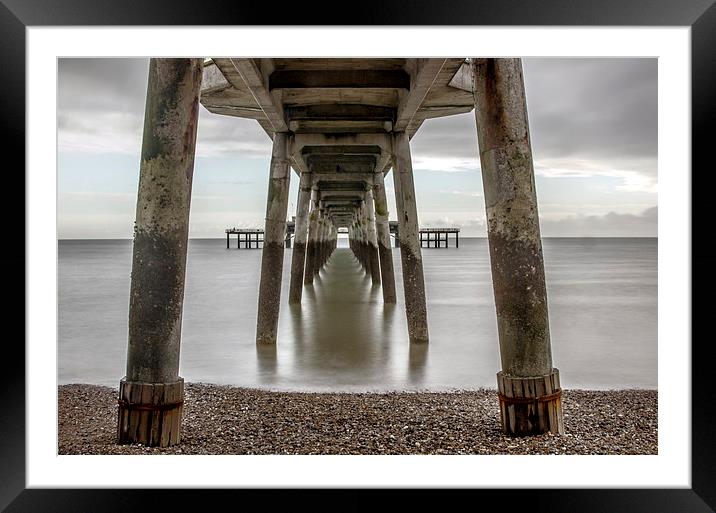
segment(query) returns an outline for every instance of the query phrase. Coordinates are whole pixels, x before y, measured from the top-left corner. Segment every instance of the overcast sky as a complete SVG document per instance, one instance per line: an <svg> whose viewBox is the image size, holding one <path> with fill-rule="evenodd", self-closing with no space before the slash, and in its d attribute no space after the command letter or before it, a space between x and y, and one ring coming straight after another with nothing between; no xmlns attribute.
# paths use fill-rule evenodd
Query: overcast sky
<svg viewBox="0 0 716 513"><path fill-rule="evenodd" d="M657 59L593 59L531 58L523 61L542 232L543 236L657 236ZM60 59L58 67L58 234L60 238L131 238L135 212L148 66L148 59ZM199 122L190 225L190 237L223 237L226 226L263 227L271 142L255 121L216 115L201 108ZM464 236L486 236L484 205L474 113L426 121L411 142L420 225L425 226L460 226ZM289 210L295 213L298 178L292 173ZM391 171L386 181L392 220L395 216Z"/></svg>

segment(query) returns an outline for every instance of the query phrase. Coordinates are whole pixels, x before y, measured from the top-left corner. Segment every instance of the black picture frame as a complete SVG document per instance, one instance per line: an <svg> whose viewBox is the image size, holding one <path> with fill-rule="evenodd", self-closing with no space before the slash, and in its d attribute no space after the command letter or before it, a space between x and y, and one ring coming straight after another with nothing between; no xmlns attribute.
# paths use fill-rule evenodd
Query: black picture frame
<svg viewBox="0 0 716 513"><path fill-rule="evenodd" d="M712 252L710 213L705 210L713 203L709 178L714 181L712 158L716 111L716 0L572 0L568 2L557 0L422 1L368 0L355 5L354 13L336 9L335 3L299 2L277 8L274 3L263 2L204 0L155 0L148 2L101 0L0 0L0 102L2 118L0 144L3 157L18 156L17 163L5 166L5 190L15 201L0 201L8 244L2 254L6 298L10 298L3 310L6 328L15 328L15 336L5 335L3 354L4 365L0 380L0 507L9 512L40 511L134 511L147 509L157 500L163 510L182 509L199 494L212 494L207 505L250 498L261 491L231 490L25 489L25 356L18 339L25 338L23 318L26 281L18 269L25 269L25 224L17 219L25 210L24 166L25 128L25 30L27 26L146 25L345 25L431 25L691 26L692 132L692 171L680 170L692 181L692 276L699 276L692 284L692 340L673 341L691 345L692 365L692 473L691 489L529 489L450 491L450 498L457 501L470 492L470 501L496 500L508 509L559 512L681 512L696 513L716 510L716 444L713 437L716 409L712 405L712 331L704 329L700 338L696 326L707 327L716 280L713 275L716 253ZM424 490L413 490L403 494L416 501L424 501ZM353 506L376 504L362 493ZM318 12L341 13L338 19L319 19ZM289 491L270 491L273 500L283 498ZM317 491L292 491L308 499ZM320 491L322 501L331 501L331 491ZM698 187L693 187L693 181L698 175Z"/></svg>

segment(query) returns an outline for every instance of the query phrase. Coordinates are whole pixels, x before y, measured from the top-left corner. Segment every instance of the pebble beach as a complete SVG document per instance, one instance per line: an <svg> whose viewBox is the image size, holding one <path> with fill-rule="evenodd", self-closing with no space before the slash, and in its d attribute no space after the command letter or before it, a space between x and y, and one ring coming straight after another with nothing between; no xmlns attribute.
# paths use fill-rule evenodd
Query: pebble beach
<svg viewBox="0 0 716 513"><path fill-rule="evenodd" d="M186 382L181 444L167 448L152 448L139 445L120 445L116 444L117 389L95 385L75 384L58 386L58 451L59 455L120 454L198 454L211 455L234 454L338 454L351 455L374 454L567 454L597 455L658 454L657 411L658 395L656 390L564 390L562 399L565 423L565 436L546 435L518 438L504 436L500 430L499 409L496 389L442 392L334 393L284 392Z"/></svg>

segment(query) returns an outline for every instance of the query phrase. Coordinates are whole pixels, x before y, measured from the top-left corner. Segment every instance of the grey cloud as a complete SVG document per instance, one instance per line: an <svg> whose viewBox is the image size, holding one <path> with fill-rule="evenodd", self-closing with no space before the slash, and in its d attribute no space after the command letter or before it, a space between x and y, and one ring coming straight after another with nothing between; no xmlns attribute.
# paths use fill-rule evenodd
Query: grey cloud
<svg viewBox="0 0 716 513"><path fill-rule="evenodd" d="M113 145L119 152L139 152L147 88L148 59L101 58L97 59L60 59L58 63L58 127L61 147L89 151L93 145L97 151L106 151ZM202 108L200 114L197 151L200 156L211 155L239 155L247 157L270 157L270 140L255 121L214 115Z"/></svg>
<svg viewBox="0 0 716 513"><path fill-rule="evenodd" d="M531 134L535 159L555 162L580 160L593 162L603 167L634 171L656 178L657 138L657 59L603 59L525 58L523 63ZM445 158L475 159L475 169L479 169L477 140L474 113L426 121L414 139L413 150L416 156L438 156Z"/></svg>
<svg viewBox="0 0 716 513"><path fill-rule="evenodd" d="M583 155L589 158L634 158L657 157L657 59L562 59L548 58L544 59L525 59L524 70L532 139L536 150L548 155L568 156Z"/></svg>
<svg viewBox="0 0 716 513"><path fill-rule="evenodd" d="M58 60L58 107L61 111L67 109L126 111L137 111L138 106L142 115L144 109L149 59L113 58L63 58Z"/></svg>

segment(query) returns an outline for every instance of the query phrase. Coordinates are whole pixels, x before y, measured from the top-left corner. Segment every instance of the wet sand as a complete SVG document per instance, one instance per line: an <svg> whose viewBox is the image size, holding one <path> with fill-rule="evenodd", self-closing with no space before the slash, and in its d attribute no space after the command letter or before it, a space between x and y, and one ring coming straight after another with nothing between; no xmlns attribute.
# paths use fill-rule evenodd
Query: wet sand
<svg viewBox="0 0 716 513"><path fill-rule="evenodd" d="M544 435L522 438L507 437L500 432L499 409L496 391L488 389L447 392L333 393L281 392L187 382L181 444L165 449L116 444L117 389L93 385L63 385L58 388L59 423L59 454L425 454L657 454L657 390L564 390L565 436Z"/></svg>

